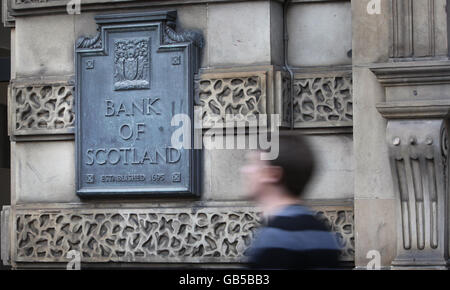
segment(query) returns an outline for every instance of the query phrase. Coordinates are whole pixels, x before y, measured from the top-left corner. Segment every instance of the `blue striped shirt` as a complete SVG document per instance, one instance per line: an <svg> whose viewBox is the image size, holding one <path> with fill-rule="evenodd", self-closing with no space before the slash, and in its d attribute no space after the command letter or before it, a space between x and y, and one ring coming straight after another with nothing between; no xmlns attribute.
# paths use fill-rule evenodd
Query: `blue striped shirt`
<svg viewBox="0 0 450 290"><path fill-rule="evenodd" d="M268 218L267 224L258 231L256 237L247 253L249 257L249 265L253 268L276 269L306 269L333 268L337 266L339 258L340 250L335 235L328 231L327 227L320 221L316 218L314 213L304 206L298 205L289 205Z"/></svg>

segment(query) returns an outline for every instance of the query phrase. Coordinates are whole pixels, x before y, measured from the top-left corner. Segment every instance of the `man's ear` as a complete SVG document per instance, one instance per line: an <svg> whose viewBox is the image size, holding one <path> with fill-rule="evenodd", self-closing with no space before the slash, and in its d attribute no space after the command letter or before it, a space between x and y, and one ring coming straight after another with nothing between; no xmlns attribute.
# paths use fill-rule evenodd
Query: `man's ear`
<svg viewBox="0 0 450 290"><path fill-rule="evenodd" d="M265 166L262 170L262 182L265 183L277 183L281 182L283 175L283 168L279 166Z"/></svg>

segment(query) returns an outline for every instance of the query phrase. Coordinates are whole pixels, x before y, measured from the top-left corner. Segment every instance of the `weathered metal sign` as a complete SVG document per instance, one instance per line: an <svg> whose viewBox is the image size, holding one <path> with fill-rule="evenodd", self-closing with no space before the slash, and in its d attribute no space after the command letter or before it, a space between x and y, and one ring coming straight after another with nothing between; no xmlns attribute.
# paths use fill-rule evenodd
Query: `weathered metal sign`
<svg viewBox="0 0 450 290"><path fill-rule="evenodd" d="M170 126L172 117L177 114L187 114L193 121L193 86L198 54L202 41L201 36L193 32L175 33L176 11L101 15L94 17L99 27L97 36L81 38L76 43L76 163L77 193L81 196L116 195L198 195L198 151L191 149L171 147L171 135L178 128Z"/></svg>

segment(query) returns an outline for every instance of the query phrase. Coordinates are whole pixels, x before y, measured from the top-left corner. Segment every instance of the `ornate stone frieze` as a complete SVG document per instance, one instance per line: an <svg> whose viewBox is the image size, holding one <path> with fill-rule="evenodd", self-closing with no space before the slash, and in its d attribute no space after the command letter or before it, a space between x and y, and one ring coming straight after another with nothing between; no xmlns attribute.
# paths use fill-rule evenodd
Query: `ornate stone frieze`
<svg viewBox="0 0 450 290"><path fill-rule="evenodd" d="M353 114L352 77L351 72L330 72L332 73L314 74L296 74L293 86L294 92L293 108L294 128L352 126Z"/></svg>
<svg viewBox="0 0 450 290"><path fill-rule="evenodd" d="M35 262L68 262L67 253L72 250L79 251L82 263L107 262L162 263L240 263L245 261L245 253L262 221L261 213L250 207L216 207L195 210L191 208L117 209L82 209L40 210L18 210L14 218L14 261L18 263ZM337 231L337 237L343 247L342 261L352 261L354 249L353 226L353 210L349 207L325 207L317 207L319 219L324 219L331 229Z"/></svg>
<svg viewBox="0 0 450 290"><path fill-rule="evenodd" d="M218 209L212 210L204 209L196 211L190 209L156 210L89 210L75 211L65 210L58 213L32 212L16 214L16 261L21 262L51 261L56 262L67 261L66 254L71 250L79 250L83 262L214 262L239 262L243 257L244 250L248 247L256 229L260 222L259 214L248 209Z"/></svg>
<svg viewBox="0 0 450 290"><path fill-rule="evenodd" d="M252 117L267 113L267 72L263 71L257 71L255 72L211 73L201 74L196 85L196 91L197 99L202 108L202 119L205 127L211 126L209 120L226 121L226 115L241 117L240 120L247 120Z"/></svg>
<svg viewBox="0 0 450 290"><path fill-rule="evenodd" d="M10 102L12 106L12 132L14 136L44 135L59 134L73 134L74 123L75 115L73 109L73 105L74 99L73 94L74 86L69 83L38 83L40 84L26 83L22 84L12 83L11 90Z"/></svg>

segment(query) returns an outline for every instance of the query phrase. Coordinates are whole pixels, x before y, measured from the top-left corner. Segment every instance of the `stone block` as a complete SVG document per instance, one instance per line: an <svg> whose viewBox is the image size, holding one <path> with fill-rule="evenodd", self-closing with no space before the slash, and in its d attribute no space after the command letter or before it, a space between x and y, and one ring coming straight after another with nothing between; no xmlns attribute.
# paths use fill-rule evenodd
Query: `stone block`
<svg viewBox="0 0 450 290"><path fill-rule="evenodd" d="M74 19L73 15L64 14L60 15L56 15L25 17L16 18L15 41L16 56L15 63L15 69L16 77L71 75L74 73L74 52L75 34Z"/></svg>
<svg viewBox="0 0 450 290"><path fill-rule="evenodd" d="M303 197L305 199L352 199L354 188L354 164L353 141L352 135L344 134L338 135L308 136L304 137L308 140L316 160L316 169L312 179L305 190Z"/></svg>
<svg viewBox="0 0 450 290"><path fill-rule="evenodd" d="M368 14L367 9L367 1L352 1L352 13L351 17L352 21L352 43L353 47L352 52L352 60L353 64L365 64L373 62L383 62L388 60L389 56L389 41L391 17L391 0L381 0L381 13L372 15Z"/></svg>
<svg viewBox="0 0 450 290"><path fill-rule="evenodd" d="M337 1L339 2L300 3L291 5L288 11L287 16L289 40L288 53L288 61L291 66L315 66L336 65L351 64L352 59L347 55L352 47L351 20L351 8L350 1Z"/></svg>
<svg viewBox="0 0 450 290"><path fill-rule="evenodd" d="M66 141L56 142L31 142L13 143L12 150L12 155L14 182L15 194L17 203L45 203L68 202L75 202L79 200L75 193L75 153L73 141Z"/></svg>
<svg viewBox="0 0 450 290"><path fill-rule="evenodd" d="M355 238L356 242L355 255L355 265L357 269L367 269L367 265L372 258L367 258L368 252L374 250L380 253L381 262L380 266L383 268L390 268L392 262L396 256L397 235L396 226L396 203L394 199L355 199Z"/></svg>
<svg viewBox="0 0 450 290"><path fill-rule="evenodd" d="M246 197L242 187L242 183L240 171L241 167L245 164L245 156L248 150L232 149L215 149L213 150L206 150L211 157L211 163L210 168L209 181L204 181L209 183L210 192L205 192L203 199L208 200L239 200L246 199ZM241 136L238 138L245 138Z"/></svg>
<svg viewBox="0 0 450 290"><path fill-rule="evenodd" d="M270 3L266 1L247 1L243 2L235 3L208 4L208 26L207 35L209 62L209 66L223 66L259 64L270 64L271 60L270 33Z"/></svg>

